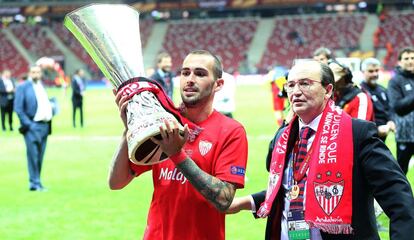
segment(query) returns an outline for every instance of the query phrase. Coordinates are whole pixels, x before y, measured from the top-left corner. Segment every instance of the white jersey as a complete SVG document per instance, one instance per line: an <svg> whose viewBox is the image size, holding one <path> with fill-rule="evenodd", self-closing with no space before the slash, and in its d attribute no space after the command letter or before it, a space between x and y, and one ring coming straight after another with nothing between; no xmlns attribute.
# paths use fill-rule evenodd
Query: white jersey
<svg viewBox="0 0 414 240"><path fill-rule="evenodd" d="M213 103L213 107L218 111L222 113L231 113L235 111L235 98L236 84L236 80L234 76L228 73L224 72L223 73L222 77L224 81L224 83L222 89L215 93L214 101Z"/></svg>

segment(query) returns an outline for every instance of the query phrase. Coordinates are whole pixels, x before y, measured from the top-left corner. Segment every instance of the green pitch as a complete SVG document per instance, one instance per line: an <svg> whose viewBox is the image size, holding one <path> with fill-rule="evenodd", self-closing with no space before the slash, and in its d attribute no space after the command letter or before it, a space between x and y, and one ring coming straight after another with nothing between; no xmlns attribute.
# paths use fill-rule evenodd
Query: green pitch
<svg viewBox="0 0 414 240"><path fill-rule="evenodd" d="M70 91L65 95L61 89L49 89L49 97L55 96L59 100L61 111L53 120L53 134L49 137L42 175L44 185L48 188L49 192L29 192L25 150L22 136L16 132L0 132L0 239L121 239L141 239L146 225L147 212L152 195L152 182L150 173L136 179L125 189L118 191L109 190L107 184L107 171L114 151L117 147L122 130L122 126L110 89L88 90L85 97L85 127L73 129L71 119L71 110ZM237 110L234 117L245 126L249 141L249 156L245 189L236 191L239 196L262 190L267 186L267 174L264 161L269 141L277 129L272 112L270 89L265 86L240 86L237 90ZM227 239L264 239L265 220L255 220L249 212L243 212L237 215L227 216L226 229ZM380 221L387 227L387 219L383 216ZM413 170L409 173L410 181L414 181ZM388 141L389 146L394 149L394 141ZM387 233L382 233L383 239L388 239ZM15 128L18 128L18 121L15 117Z"/></svg>

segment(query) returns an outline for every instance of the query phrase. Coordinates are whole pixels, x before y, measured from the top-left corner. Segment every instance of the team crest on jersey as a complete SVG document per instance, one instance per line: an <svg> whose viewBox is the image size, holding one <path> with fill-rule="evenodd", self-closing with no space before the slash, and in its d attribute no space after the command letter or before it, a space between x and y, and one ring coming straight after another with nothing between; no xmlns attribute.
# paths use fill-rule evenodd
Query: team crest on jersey
<svg viewBox="0 0 414 240"><path fill-rule="evenodd" d="M199 150L202 156L204 156L209 152L212 147L212 143L207 141L206 141L203 140L199 142Z"/></svg>
<svg viewBox="0 0 414 240"><path fill-rule="evenodd" d="M327 181L323 183L314 182L314 189L316 198L320 206L327 215L330 215L335 209L338 205L342 197L344 188L344 182L343 180L339 182L337 182Z"/></svg>

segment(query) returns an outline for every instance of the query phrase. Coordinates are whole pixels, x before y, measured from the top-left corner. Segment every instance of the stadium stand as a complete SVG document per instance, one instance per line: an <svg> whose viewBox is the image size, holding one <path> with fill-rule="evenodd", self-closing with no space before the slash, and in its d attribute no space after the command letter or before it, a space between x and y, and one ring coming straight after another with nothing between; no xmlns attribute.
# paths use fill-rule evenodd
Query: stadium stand
<svg viewBox="0 0 414 240"><path fill-rule="evenodd" d="M28 63L19 53L13 45L5 36L1 31L0 33L0 72L1 72L6 69L10 69L13 77L20 77L27 73L28 69Z"/></svg>
<svg viewBox="0 0 414 240"><path fill-rule="evenodd" d="M140 20L140 26L141 40L142 48L145 48L147 44L149 36L150 36L152 30L154 25L154 21L150 19L142 19L144 20Z"/></svg>
<svg viewBox="0 0 414 240"><path fill-rule="evenodd" d="M258 22L254 19L222 19L218 20L205 20L183 21L173 22L169 24L166 36L163 45L164 49L171 54L173 62L173 70L180 67L184 57L192 50L199 49L205 49L222 57L222 61L225 69L229 72L233 72L237 70L243 57L253 38Z"/></svg>
<svg viewBox="0 0 414 240"><path fill-rule="evenodd" d="M378 40L373 42L376 48L387 48L387 55L384 60L384 65L391 67L395 66L397 63L397 58L399 50L406 47L414 46L414 39L412 36L412 31L414 27L414 12L390 12L383 15L380 19L380 24L375 34L374 39Z"/></svg>
<svg viewBox="0 0 414 240"><path fill-rule="evenodd" d="M276 64L288 67L292 66L292 60L296 58L309 58L314 50L321 46L329 47L331 50L342 49L350 49L357 48L360 35L363 29L366 20L366 16L358 14L351 15L321 15L317 16L313 15L304 16L282 17L277 17L275 21L275 27L272 35L269 39L267 46L267 50L257 68L268 69Z"/></svg>
<svg viewBox="0 0 414 240"><path fill-rule="evenodd" d="M34 57L39 58L45 56L51 57L54 56L62 56L62 53L53 43L46 35L46 33L42 31L42 26L38 25L20 24L13 24L10 28L15 36L20 40L22 44Z"/></svg>

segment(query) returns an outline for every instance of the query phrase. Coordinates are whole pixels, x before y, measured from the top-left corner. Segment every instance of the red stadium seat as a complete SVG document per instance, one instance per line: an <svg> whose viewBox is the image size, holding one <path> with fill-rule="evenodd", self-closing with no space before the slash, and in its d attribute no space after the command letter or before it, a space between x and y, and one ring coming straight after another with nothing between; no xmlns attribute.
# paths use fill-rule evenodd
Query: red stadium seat
<svg viewBox="0 0 414 240"><path fill-rule="evenodd" d="M51 40L47 37L45 32L43 32L41 26L39 25L17 24L10 27L13 33L21 42L26 49L33 55L38 58L45 56L51 57L54 56L63 56L62 52L55 46Z"/></svg>
<svg viewBox="0 0 414 240"><path fill-rule="evenodd" d="M296 58L309 58L315 49L324 46L332 50L339 49L347 49L357 47L360 35L363 29L366 20L366 16L360 15L323 15L319 16L306 16L280 17L276 18L274 31L267 44L267 50L263 56L258 66L261 69L268 69L276 65L288 67L292 67L292 61Z"/></svg>
<svg viewBox="0 0 414 240"><path fill-rule="evenodd" d="M0 72L1 72L6 69L7 69L11 70L12 74L13 77L17 77L19 78L26 74L28 71L28 63L20 54L13 45L5 36L1 31L0 34Z"/></svg>
<svg viewBox="0 0 414 240"><path fill-rule="evenodd" d="M163 45L164 49L171 54L173 63L173 69L179 69L184 58L191 50L204 49L209 51L221 57L225 70L229 72L237 71L240 63L250 44L254 35L257 25L257 21L252 19L224 19L219 20L213 20L187 21L173 22L169 24L166 36Z"/></svg>
<svg viewBox="0 0 414 240"><path fill-rule="evenodd" d="M414 40L412 31L414 27L414 13L412 12L407 13L395 12L390 12L383 17L381 23L380 21L379 30L377 30L381 32L378 37L378 47L382 48L386 48L389 42L394 50L394 51L387 53L390 54L388 57L387 67L393 67L397 64L398 58L398 53L400 49L407 47L414 47Z"/></svg>

